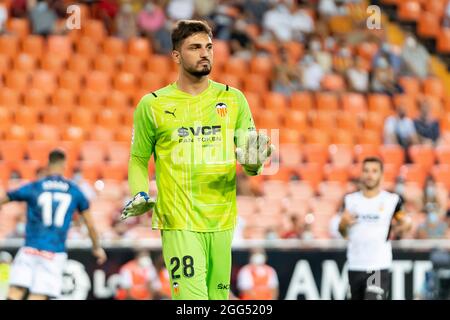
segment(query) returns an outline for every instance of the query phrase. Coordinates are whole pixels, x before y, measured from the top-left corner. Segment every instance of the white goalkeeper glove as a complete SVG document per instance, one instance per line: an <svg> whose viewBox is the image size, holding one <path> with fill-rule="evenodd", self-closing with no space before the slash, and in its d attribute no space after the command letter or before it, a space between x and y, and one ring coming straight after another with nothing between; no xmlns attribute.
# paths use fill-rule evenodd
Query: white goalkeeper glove
<svg viewBox="0 0 450 320"><path fill-rule="evenodd" d="M261 132L251 131L245 144L244 147L240 147L236 148L236 155L238 162L242 165L249 171L256 173L263 164L268 160L275 149L274 145L270 144L270 140L268 136Z"/></svg>
<svg viewBox="0 0 450 320"><path fill-rule="evenodd" d="M150 197L146 192L140 192L134 196L132 200L128 202L123 210L122 209L121 220L123 220L130 217L137 216L141 215L151 210L156 205L156 200Z"/></svg>

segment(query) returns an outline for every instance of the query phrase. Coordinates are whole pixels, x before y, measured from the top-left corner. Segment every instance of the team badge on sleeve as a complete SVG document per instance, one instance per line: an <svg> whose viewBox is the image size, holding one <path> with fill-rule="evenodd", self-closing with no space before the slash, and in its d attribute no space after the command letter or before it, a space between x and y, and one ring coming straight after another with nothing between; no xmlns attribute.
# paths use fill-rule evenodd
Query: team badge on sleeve
<svg viewBox="0 0 450 320"><path fill-rule="evenodd" d="M225 117L227 113L227 105L224 103L220 102L218 103L217 103L215 107L217 112L221 117Z"/></svg>

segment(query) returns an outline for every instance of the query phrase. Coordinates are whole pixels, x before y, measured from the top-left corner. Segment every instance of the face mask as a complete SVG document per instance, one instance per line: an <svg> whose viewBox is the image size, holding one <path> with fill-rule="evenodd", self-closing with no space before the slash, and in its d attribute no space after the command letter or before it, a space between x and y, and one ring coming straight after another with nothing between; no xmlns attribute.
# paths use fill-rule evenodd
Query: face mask
<svg viewBox="0 0 450 320"><path fill-rule="evenodd" d="M140 258L139 256L138 262L139 266L143 268L147 268L151 266L152 262L150 257L146 256L141 256Z"/></svg>
<svg viewBox="0 0 450 320"><path fill-rule="evenodd" d="M436 224L437 223L439 219L437 214L433 212L429 212L431 213L428 213L427 218L428 223L432 224Z"/></svg>
<svg viewBox="0 0 450 320"><path fill-rule="evenodd" d="M314 42L311 42L310 46L312 51L319 51L321 49L321 45L320 42L316 41L312 41Z"/></svg>
<svg viewBox="0 0 450 320"><path fill-rule="evenodd" d="M408 37L406 40L406 45L409 47L415 47L416 45L416 40L412 37Z"/></svg>
<svg viewBox="0 0 450 320"><path fill-rule="evenodd" d="M256 265L263 265L265 263L266 259L265 255L261 253L255 253L257 254L253 254L250 259L250 263Z"/></svg>

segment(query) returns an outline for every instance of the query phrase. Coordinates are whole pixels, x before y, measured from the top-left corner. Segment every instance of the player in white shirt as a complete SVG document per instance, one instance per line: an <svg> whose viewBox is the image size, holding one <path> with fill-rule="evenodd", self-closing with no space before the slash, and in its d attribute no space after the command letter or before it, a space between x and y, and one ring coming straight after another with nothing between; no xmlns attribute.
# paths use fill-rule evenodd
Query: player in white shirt
<svg viewBox="0 0 450 320"><path fill-rule="evenodd" d="M347 257L351 295L351 300L372 299L387 299L390 286L390 270L392 263L392 248L389 238L391 230L400 236L411 228L411 220L403 210L403 202L399 195L381 189L381 185L383 173L383 163L378 157L368 157L363 162L361 181L361 190L345 195L342 213L339 225L339 232L348 240Z"/></svg>

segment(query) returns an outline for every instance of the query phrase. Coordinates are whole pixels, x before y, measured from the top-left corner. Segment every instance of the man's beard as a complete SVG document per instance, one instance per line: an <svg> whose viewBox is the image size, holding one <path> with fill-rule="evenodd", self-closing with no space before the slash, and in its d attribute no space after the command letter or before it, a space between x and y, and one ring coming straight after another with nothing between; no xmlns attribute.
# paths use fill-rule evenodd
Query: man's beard
<svg viewBox="0 0 450 320"><path fill-rule="evenodd" d="M200 70L199 70L192 68L185 68L186 71L191 75L197 78L199 78L210 74L211 70L211 69L210 65L204 67Z"/></svg>
<svg viewBox="0 0 450 320"><path fill-rule="evenodd" d="M380 183L380 179L378 179L378 180L371 184L370 184L366 182L364 182L364 185L365 189L370 190L377 189L375 188L379 187Z"/></svg>

